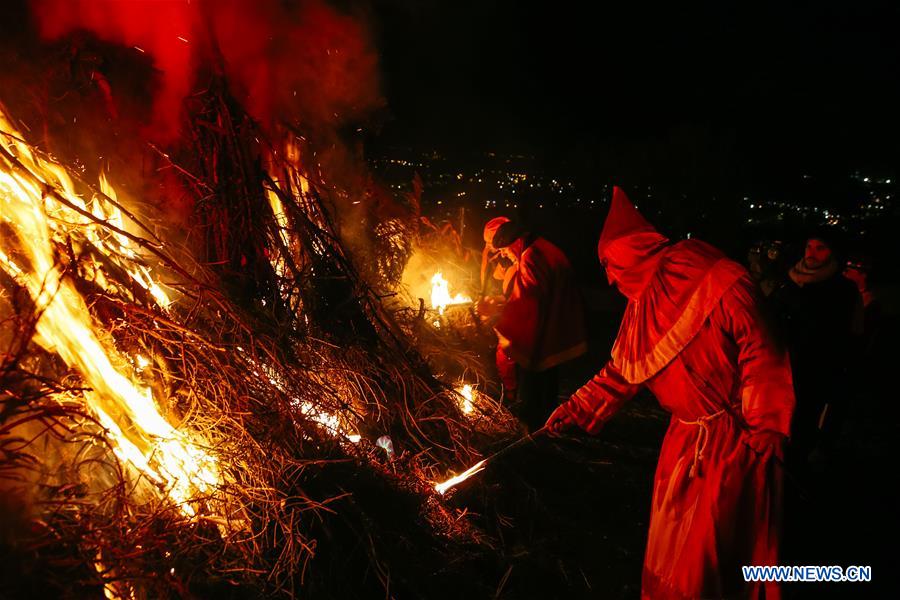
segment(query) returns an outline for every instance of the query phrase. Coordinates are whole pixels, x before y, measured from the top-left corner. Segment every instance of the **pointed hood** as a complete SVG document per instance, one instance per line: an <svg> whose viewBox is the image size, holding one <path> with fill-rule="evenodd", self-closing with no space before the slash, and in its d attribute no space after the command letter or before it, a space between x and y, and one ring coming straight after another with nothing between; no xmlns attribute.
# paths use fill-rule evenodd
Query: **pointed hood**
<svg viewBox="0 0 900 600"><path fill-rule="evenodd" d="M688 240L672 244L641 216L622 190L616 186L610 210L604 225L598 247L598 254L610 280L629 300L618 335L611 352L614 365L629 383L641 383L652 377L668 364L694 337L726 291L737 281L749 276L741 266L729 260L717 249L699 240Z"/></svg>
<svg viewBox="0 0 900 600"><path fill-rule="evenodd" d="M656 233L655 229L638 211L628 198L624 191L619 186L614 186L611 205L600 236L598 247L598 253L602 255L605 248L612 242L621 238L643 232Z"/></svg>
<svg viewBox="0 0 900 600"><path fill-rule="evenodd" d="M669 242L668 238L660 234L642 216L619 187L614 187L611 206L603 227L598 245L598 256L605 269L610 283L615 285L625 296L632 300L639 296L653 275L660 252Z"/></svg>

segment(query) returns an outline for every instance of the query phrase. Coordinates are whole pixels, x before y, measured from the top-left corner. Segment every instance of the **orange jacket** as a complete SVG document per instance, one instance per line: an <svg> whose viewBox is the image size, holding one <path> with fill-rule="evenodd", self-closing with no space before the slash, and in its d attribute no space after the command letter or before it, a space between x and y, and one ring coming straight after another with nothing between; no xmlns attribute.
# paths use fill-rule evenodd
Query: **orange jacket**
<svg viewBox="0 0 900 600"><path fill-rule="evenodd" d="M507 355L523 368L541 372L586 353L587 348L585 319L583 304L568 260L560 249L545 239L529 235L522 243L523 247L511 278L509 296L495 327L500 346Z"/></svg>

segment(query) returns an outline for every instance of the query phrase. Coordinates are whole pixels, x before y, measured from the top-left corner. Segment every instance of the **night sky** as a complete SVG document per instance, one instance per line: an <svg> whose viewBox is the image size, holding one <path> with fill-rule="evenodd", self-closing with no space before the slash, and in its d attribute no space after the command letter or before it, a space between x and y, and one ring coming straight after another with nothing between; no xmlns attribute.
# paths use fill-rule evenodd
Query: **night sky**
<svg viewBox="0 0 900 600"><path fill-rule="evenodd" d="M375 0L374 16L390 115L381 132L379 144L435 148L462 153L490 150L533 153L547 162L561 163L583 174L602 173L613 177L707 179L714 185L760 185L805 174L844 172L860 168L894 175L900 152L900 6L895 2L720 2L651 4L644 2L574 2L530 3L501 0L439 2L432 0Z"/></svg>

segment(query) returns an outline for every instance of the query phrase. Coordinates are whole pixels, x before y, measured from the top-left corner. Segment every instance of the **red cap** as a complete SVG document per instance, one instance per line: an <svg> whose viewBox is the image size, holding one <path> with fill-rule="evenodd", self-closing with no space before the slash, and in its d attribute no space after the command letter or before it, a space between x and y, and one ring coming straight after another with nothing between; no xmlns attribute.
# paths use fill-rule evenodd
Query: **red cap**
<svg viewBox="0 0 900 600"><path fill-rule="evenodd" d="M488 264L490 260L490 255L493 247L492 243L495 236L500 227L504 224L510 222L510 219L504 216L500 216L492 219L485 224L483 232L483 237L485 244L482 252L481 273L481 277L482 289L484 289Z"/></svg>
<svg viewBox="0 0 900 600"><path fill-rule="evenodd" d="M492 244L495 235L500 226L510 221L510 219L504 216L500 216L492 219L485 224L483 234L483 239L486 244Z"/></svg>

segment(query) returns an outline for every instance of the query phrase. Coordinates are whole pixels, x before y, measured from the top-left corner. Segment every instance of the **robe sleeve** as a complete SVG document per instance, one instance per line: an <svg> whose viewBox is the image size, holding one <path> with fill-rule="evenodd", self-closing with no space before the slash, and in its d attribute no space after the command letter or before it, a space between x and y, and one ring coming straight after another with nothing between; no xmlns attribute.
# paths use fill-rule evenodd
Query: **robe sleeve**
<svg viewBox="0 0 900 600"><path fill-rule="evenodd" d="M791 369L787 352L778 347L771 334L768 325L760 313L752 285L748 282L738 282L722 297L722 307L726 328L737 346L739 389L737 396L740 400L743 417L752 432L769 430L789 435L791 419L795 403Z"/></svg>
<svg viewBox="0 0 900 600"><path fill-rule="evenodd" d="M642 384L634 384L628 383L610 360L601 371L574 393L564 405L567 411L581 428L592 434L596 434L602 427L618 410L624 403L636 394Z"/></svg>
<svg viewBox="0 0 900 600"><path fill-rule="evenodd" d="M500 346L508 356L525 368L532 368L538 351L539 337L544 325L545 313L543 299L548 293L546 288L549 283L549 275L547 267L536 259L534 253L526 251L523 255L512 281L512 291L495 326Z"/></svg>

